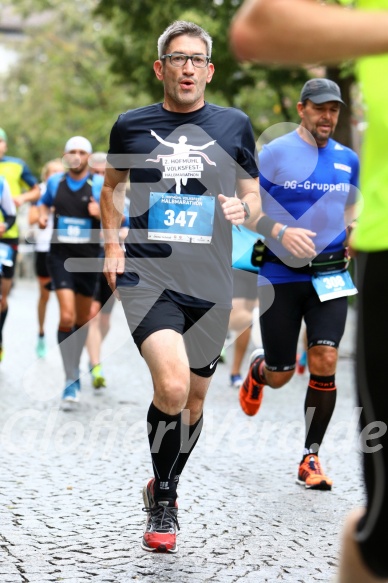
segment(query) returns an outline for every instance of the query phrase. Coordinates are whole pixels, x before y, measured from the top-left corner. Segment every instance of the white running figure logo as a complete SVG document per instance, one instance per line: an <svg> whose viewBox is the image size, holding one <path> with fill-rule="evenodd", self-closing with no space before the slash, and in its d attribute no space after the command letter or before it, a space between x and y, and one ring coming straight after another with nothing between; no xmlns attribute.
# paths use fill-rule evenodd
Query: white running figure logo
<svg viewBox="0 0 388 583"><path fill-rule="evenodd" d="M156 160L149 159L146 161L153 161L158 162L162 159L168 158L173 159L177 157L181 160L190 160L190 154L197 153L204 158L205 158L208 163L212 165L217 165L204 154L201 151L214 144L216 140L211 141L202 146L193 145L187 144L187 137L183 135L179 137L178 143L166 141L157 135L155 131L150 130L152 136L156 138L162 145L173 148L173 155L165 156L159 154ZM181 184L186 185L188 178L187 176L175 175L176 189L176 194L181 194Z"/></svg>

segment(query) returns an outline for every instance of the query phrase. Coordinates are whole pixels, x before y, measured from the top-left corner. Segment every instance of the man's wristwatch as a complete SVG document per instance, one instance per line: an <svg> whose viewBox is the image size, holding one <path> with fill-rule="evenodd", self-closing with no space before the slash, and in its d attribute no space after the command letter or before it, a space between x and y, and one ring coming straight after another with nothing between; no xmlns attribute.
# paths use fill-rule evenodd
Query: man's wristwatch
<svg viewBox="0 0 388 583"><path fill-rule="evenodd" d="M244 216L244 220L246 220L250 218L250 210L248 204L245 202L241 201L241 203L243 207L245 215Z"/></svg>

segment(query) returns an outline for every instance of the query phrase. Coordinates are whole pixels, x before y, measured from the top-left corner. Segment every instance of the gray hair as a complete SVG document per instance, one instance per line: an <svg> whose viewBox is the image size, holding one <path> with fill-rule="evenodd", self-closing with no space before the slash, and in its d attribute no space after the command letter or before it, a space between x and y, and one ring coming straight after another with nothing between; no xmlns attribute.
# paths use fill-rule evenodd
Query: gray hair
<svg viewBox="0 0 388 583"><path fill-rule="evenodd" d="M41 172L41 180L42 182L46 182L49 176L54 173L64 170L63 163L61 158L57 158L50 160L43 165ZM53 171L53 168L59 168L62 167L61 170L57 170L59 169Z"/></svg>
<svg viewBox="0 0 388 583"><path fill-rule="evenodd" d="M93 166L94 163L101 164L105 163L107 158L107 153L98 151L91 154L89 161L90 166L94 167Z"/></svg>
<svg viewBox="0 0 388 583"><path fill-rule="evenodd" d="M186 35L199 38L205 43L206 47L207 56L211 57L212 47L212 39L206 31L199 26L191 22L185 21L175 21L165 30L159 38L157 44L159 60L166 52L172 40L176 37Z"/></svg>

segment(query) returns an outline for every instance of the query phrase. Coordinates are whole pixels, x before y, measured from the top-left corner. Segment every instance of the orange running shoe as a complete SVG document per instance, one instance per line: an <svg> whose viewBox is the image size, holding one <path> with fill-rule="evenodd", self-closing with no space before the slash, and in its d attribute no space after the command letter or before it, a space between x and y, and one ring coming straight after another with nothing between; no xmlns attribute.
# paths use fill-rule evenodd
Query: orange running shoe
<svg viewBox="0 0 388 583"><path fill-rule="evenodd" d="M256 415L260 408L263 396L263 389L264 385L256 382L252 375L252 370L259 360L263 358L264 351L261 347L252 352L250 359L250 367L246 378L240 388L239 395L239 399L241 407L246 414L250 416Z"/></svg>
<svg viewBox="0 0 388 583"><path fill-rule="evenodd" d="M147 514L146 524L141 547L148 551L162 553L173 553L177 552L176 532L179 527L177 517L178 507L176 501L174 506L170 506L171 501L154 501L154 479L153 477L143 489L143 498L145 506L143 509Z"/></svg>
<svg viewBox="0 0 388 583"><path fill-rule="evenodd" d="M322 469L318 456L314 454L308 454L300 464L299 467L297 483L304 486L309 489L324 490L331 490L333 481L325 475Z"/></svg>

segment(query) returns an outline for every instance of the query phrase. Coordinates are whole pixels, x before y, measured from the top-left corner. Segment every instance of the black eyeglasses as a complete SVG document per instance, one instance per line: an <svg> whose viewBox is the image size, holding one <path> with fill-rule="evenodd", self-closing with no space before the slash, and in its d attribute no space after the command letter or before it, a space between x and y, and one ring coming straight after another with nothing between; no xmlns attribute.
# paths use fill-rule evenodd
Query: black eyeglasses
<svg viewBox="0 0 388 583"><path fill-rule="evenodd" d="M181 67L185 65L189 59L190 59L194 67L201 68L205 68L210 61L210 57L200 54L191 55L191 56L185 54L177 53L170 54L166 54L161 57L161 61L166 60L168 57L172 66L177 67Z"/></svg>

